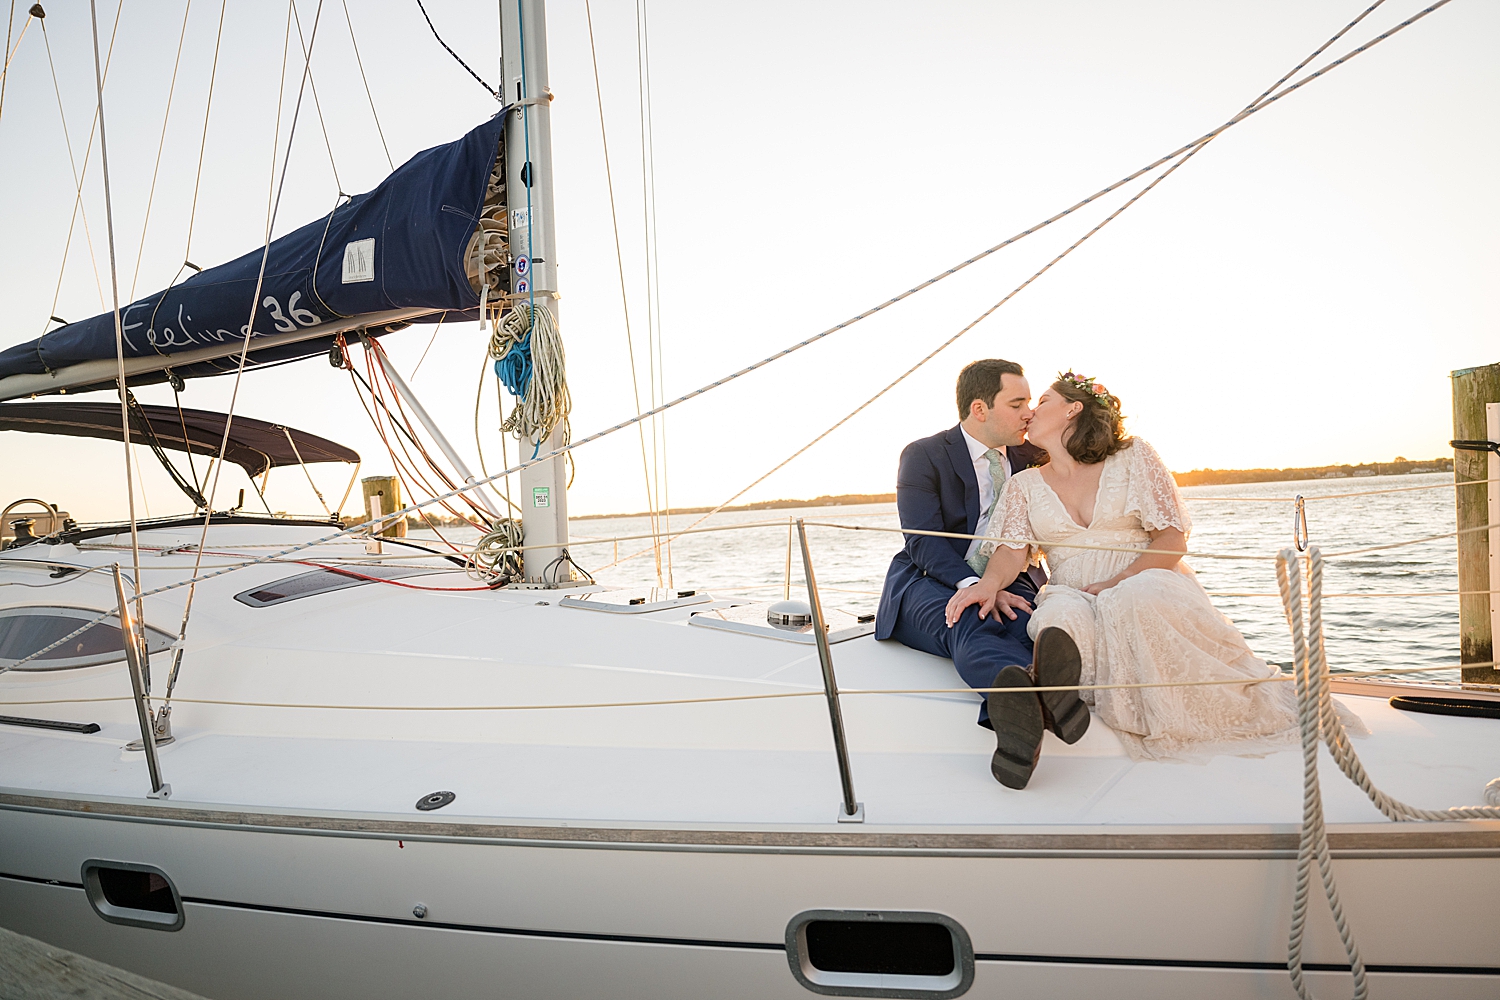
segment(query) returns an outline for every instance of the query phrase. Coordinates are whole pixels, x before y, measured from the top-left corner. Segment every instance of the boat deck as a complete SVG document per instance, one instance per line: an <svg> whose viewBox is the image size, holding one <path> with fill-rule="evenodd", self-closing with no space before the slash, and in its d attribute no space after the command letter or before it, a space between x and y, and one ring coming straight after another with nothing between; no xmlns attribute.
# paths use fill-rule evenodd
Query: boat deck
<svg viewBox="0 0 1500 1000"><path fill-rule="evenodd" d="M816 652L810 644L691 626L689 615L729 601L627 615L558 606L558 592L477 590L440 593L374 583L257 608L231 596L309 570L306 565L253 566L200 584L174 708L175 742L159 750L174 804L409 817L433 823L533 823L804 828L833 825L841 796L826 707L821 697L607 708L435 711L258 707L198 704L194 700L320 705L425 706L557 705L822 691ZM1133 760L1098 718L1083 740L1070 748L1048 734L1031 787L1019 793L996 784L987 769L994 738L974 724L979 696L963 694L845 695L843 699L856 792L866 809L864 826L839 824L840 831L1171 826L1294 829L1302 813L1301 757L1297 746L1261 757L1218 756L1205 764ZM1372 731L1354 744L1378 785L1397 798L1428 808L1480 803L1485 784L1500 773L1496 720L1402 713L1380 698L1337 696ZM148 788L143 756L121 747L139 735L132 704L122 701L8 707L6 714L99 723L94 735L0 726L0 748L13 794L134 799ZM950 662L864 635L832 646L839 682L844 690L960 687ZM68 670L0 674L0 700L107 698L130 692L123 662ZM3 595L10 602L107 609L114 605L109 575L95 572L40 592L16 588ZM1329 824L1382 823L1382 816L1324 757L1323 790ZM32 546L18 554L75 565L111 563L124 554L113 549ZM143 556L147 588L187 574L189 553ZM146 599L148 624L175 633L185 590ZM214 559L232 562L243 537L264 541L268 529L215 529ZM464 575L427 560L436 574L409 579L431 588L474 586ZM47 579L45 567L0 559L0 579ZM437 789L456 792L456 802L438 812L416 813L416 799ZM146 544L162 551L193 540L193 531L147 532ZM316 529L276 529L276 539L313 537ZM167 656L155 657L159 695Z"/></svg>

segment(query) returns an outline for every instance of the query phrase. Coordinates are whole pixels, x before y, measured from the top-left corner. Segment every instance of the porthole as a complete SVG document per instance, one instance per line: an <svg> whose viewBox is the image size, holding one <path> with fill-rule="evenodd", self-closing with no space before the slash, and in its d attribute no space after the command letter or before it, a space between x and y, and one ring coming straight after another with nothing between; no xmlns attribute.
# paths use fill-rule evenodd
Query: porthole
<svg viewBox="0 0 1500 1000"><path fill-rule="evenodd" d="M117 861L89 860L82 865L82 881L91 906L104 920L114 923L162 930L175 931L183 926L185 919L181 898L174 884L160 869L151 866Z"/></svg>
<svg viewBox="0 0 1500 1000"><path fill-rule="evenodd" d="M973 949L967 933L955 920L937 913L897 911L815 910L800 913L789 922L786 933L787 956L794 977L810 991L825 995L942 1000L963 995L972 985L974 973Z"/></svg>
<svg viewBox="0 0 1500 1000"><path fill-rule="evenodd" d="M0 668L10 668L19 661L58 641L98 617L98 611L65 607L13 607L0 610ZM44 671L88 666L125 660L124 639L117 617L113 615L92 625L63 644L13 669L21 671ZM173 636L149 627L145 628L148 653L158 653L170 647Z"/></svg>

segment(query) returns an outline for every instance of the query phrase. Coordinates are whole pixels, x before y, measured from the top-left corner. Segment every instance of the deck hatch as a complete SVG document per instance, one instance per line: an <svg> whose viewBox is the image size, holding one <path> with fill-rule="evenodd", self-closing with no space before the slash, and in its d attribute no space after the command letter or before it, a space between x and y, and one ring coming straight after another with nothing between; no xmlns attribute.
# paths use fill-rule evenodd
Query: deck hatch
<svg viewBox="0 0 1500 1000"><path fill-rule="evenodd" d="M94 859L84 862L81 873L82 881L91 906L100 917L112 923L171 931L181 929L185 919L181 898L174 884L161 869L142 864Z"/></svg>
<svg viewBox="0 0 1500 1000"><path fill-rule="evenodd" d="M236 601L252 607L267 607L298 599L366 585L384 580L392 580L444 571L428 567L406 567L372 564L350 567L348 573L322 568L288 577L244 591L233 596ZM364 579L371 576L379 579Z"/></svg>
<svg viewBox="0 0 1500 1000"><path fill-rule="evenodd" d="M892 911L816 910L799 913L788 925L786 935L788 961L795 978L807 989L823 995L916 998L946 998L960 996L970 988L974 973L973 949L967 934L955 920L937 913Z"/></svg>

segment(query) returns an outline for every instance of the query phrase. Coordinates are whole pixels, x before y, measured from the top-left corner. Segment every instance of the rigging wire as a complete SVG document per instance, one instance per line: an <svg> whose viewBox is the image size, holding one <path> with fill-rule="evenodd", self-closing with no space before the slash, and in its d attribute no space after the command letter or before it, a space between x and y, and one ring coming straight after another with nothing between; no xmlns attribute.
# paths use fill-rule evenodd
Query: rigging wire
<svg viewBox="0 0 1500 1000"><path fill-rule="evenodd" d="M97 109L92 120L81 172L73 159L71 143L50 44L50 38L42 19L43 35L63 129L66 146L75 180L75 198L50 314L43 326L42 336L46 335L46 328L54 321L71 245L71 240L78 218L82 219L97 291L102 310L104 306L101 278L86 213L82 203L83 185L90 165L92 148L98 125ZM104 80L107 81L112 60L112 52L123 8L122 2L117 9L104 68Z"/></svg>
<svg viewBox="0 0 1500 1000"><path fill-rule="evenodd" d="M186 0L182 25L167 98L160 137L151 180L129 297L131 301L135 301L135 294L144 251L154 199L170 116L190 12L192 0Z"/></svg>
<svg viewBox="0 0 1500 1000"><path fill-rule="evenodd" d="M446 310L440 315L428 344L424 350L422 355L412 372L411 378L414 382L416 375L435 342L447 315Z"/></svg>
<svg viewBox="0 0 1500 1000"><path fill-rule="evenodd" d="M665 394L661 379L662 351L660 320L660 292L654 168L654 129L650 77L649 28L646 0L637 0L637 66L642 165L643 255L646 285L648 366L651 404L654 408ZM666 414L652 418L652 464L655 483L654 492L662 511L657 524L670 526L667 501L665 430ZM665 539L668 587L673 586L669 529Z"/></svg>
<svg viewBox="0 0 1500 1000"><path fill-rule="evenodd" d="M458 63L476 81L497 101L503 101L503 97L500 91L486 83L442 38L433 24L421 0L415 0L434 37L439 43Z"/></svg>
<svg viewBox="0 0 1500 1000"><path fill-rule="evenodd" d="M107 153L107 143L103 99L103 77L98 38L97 6L95 0L90 0L91 32L96 83L96 102L101 159L101 172L105 205L107 244L109 255L117 369L117 383L120 402L122 438L125 463L127 503L129 513L135 613L132 631L138 632L136 639L144 639L140 574L140 546L135 504L130 425L124 362L124 346L112 212L112 200Z"/></svg>
<svg viewBox="0 0 1500 1000"><path fill-rule="evenodd" d="M585 10L589 37L607 187L609 199L626 342L632 380L635 407L638 412L642 409L625 275L616 201L611 168L600 77L590 3L585 0ZM649 517L654 534L658 529L656 495L653 487L653 475L649 466L644 424L637 424ZM658 587L663 585L660 545L654 543ZM655 404L654 392L650 400Z"/></svg>
<svg viewBox="0 0 1500 1000"><path fill-rule="evenodd" d="M339 195L343 197L343 187L338 173L331 142L323 115L314 77L309 68L308 80L320 126L325 142L331 168ZM294 22L299 38L299 44L306 58L311 59L303 34L299 15L294 1L293 6L293 14Z"/></svg>
<svg viewBox="0 0 1500 1000"><path fill-rule="evenodd" d="M11 40L14 26L15 0L11 0L7 23L7 36L3 52L4 64L0 69L0 118L3 118L4 98L8 81L8 72L12 54ZM27 22L23 27L23 34L31 19L32 15L28 14ZM17 47L20 39L17 39Z"/></svg>
<svg viewBox="0 0 1500 1000"><path fill-rule="evenodd" d="M341 0L346 19L351 43L372 114L390 169L394 171L394 164L380 122L373 97L363 65L347 4L347 0Z"/></svg>
<svg viewBox="0 0 1500 1000"><path fill-rule="evenodd" d="M8 73L11 61L18 50L25 33L33 19L41 20L45 29L45 13L39 19L36 12L40 10L40 5L35 3L29 11L27 19L23 25L20 36L16 37L14 49L10 46L11 33L13 29L15 0L11 0L10 11L8 21L6 47L4 53L4 66L0 70L0 114L3 114L4 97L8 80Z"/></svg>
<svg viewBox="0 0 1500 1000"><path fill-rule="evenodd" d="M213 101L227 0L221 0L221 9L205 105L205 111L200 138L200 147L195 176L195 181L184 253L184 262L191 260L191 246L195 228L196 212L201 185L202 170L205 156L207 135ZM181 267L177 275L181 276Z"/></svg>

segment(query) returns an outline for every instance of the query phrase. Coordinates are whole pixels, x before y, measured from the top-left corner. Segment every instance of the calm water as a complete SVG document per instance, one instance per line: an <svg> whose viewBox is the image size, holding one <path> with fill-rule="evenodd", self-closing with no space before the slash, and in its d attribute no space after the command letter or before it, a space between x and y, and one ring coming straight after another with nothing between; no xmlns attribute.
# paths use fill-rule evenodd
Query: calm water
<svg viewBox="0 0 1500 1000"><path fill-rule="evenodd" d="M1335 497L1330 494L1451 483L1451 473L1435 474L1189 488L1184 491L1194 523L1190 544L1192 551L1270 556L1291 542L1292 495L1306 496L1310 538L1328 553L1450 532L1456 527L1452 488L1357 497ZM761 527L687 535L671 544L670 573L674 586L779 598L787 576L788 514L808 520L893 528L899 525L893 504L721 513L698 527L775 522ZM1446 594L1427 596L1355 596L1326 598L1324 611L1329 659L1334 670L1453 665L1458 661L1458 597ZM1449 538L1327 562L1324 594L1382 594L1457 590L1455 538ZM1276 593L1275 562L1189 558L1217 607L1237 624L1260 656L1283 665L1291 660L1291 643L1277 596L1221 596L1219 592ZM809 536L818 583L826 602L855 611L874 611L886 567L901 541L897 534L809 527ZM650 534L647 517L578 520L572 523L573 556L603 584L654 587L658 576L649 538L588 544L590 540ZM794 553L790 578L795 595L802 580L800 553ZM687 527L702 515L677 515L669 522L673 531ZM1457 669L1433 671L1432 679L1457 679ZM1208 498L1228 496L1262 498L1251 502L1223 502ZM663 580L669 570L663 554Z"/></svg>

